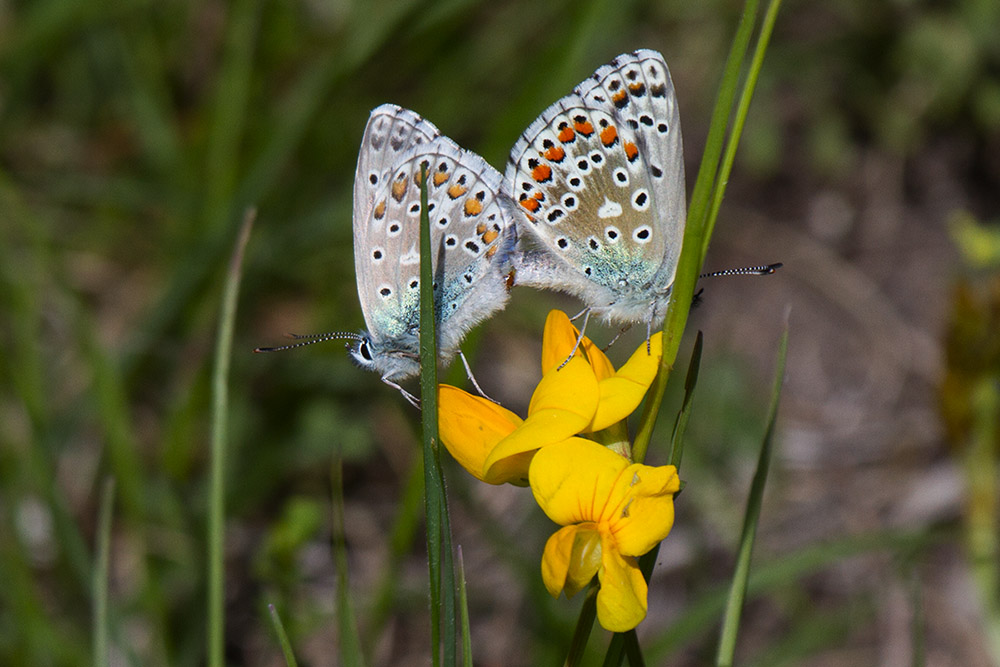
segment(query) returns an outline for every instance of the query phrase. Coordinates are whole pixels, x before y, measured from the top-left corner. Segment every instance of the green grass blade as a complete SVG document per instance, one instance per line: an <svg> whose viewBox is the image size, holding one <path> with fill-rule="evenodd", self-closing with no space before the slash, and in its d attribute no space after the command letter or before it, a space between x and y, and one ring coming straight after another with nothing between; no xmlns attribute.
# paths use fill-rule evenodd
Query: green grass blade
<svg viewBox="0 0 1000 667"><path fill-rule="evenodd" d="M716 661L717 666L732 666L743 603L747 592L747 585L750 573L750 563L773 447L773 439L781 391L783 383L787 353L788 330L787 325L780 341L773 389L767 425L761 448L756 471L752 482L745 515L735 571L731 585L726 607Z"/></svg>
<svg viewBox="0 0 1000 667"><path fill-rule="evenodd" d="M697 334L685 380L685 390L681 409L678 413L674 426L671 439L669 462L679 470L683 455L684 437L692 406L694 392L697 382L703 348L703 335L700 330Z"/></svg>
<svg viewBox="0 0 1000 667"><path fill-rule="evenodd" d="M887 532L883 531L812 545L790 554L759 564L751 575L748 586L748 594L755 595L780 591L797 586L802 578L819 572L837 562L862 555L882 552L909 556L926 551L938 545L955 542L958 532L950 526L942 529L930 530ZM706 629L711 628L725 608L728 595L728 588L719 587L692 601L670 627L659 635L652 645L647 645L647 654L656 657L651 661L657 664L663 662L666 656L706 633Z"/></svg>
<svg viewBox="0 0 1000 667"><path fill-rule="evenodd" d="M99 509L97 540L97 552L93 580L93 665L108 664L109 656L108 649L109 643L108 600L109 592L110 550L115 484L114 477L107 479L102 487Z"/></svg>
<svg viewBox="0 0 1000 667"><path fill-rule="evenodd" d="M287 667L297 667L297 663L289 640L279 615L274 604L268 604L268 608L270 617L281 647Z"/></svg>
<svg viewBox="0 0 1000 667"><path fill-rule="evenodd" d="M781 0L771 0L765 14L746 80L738 103L731 130L727 139L726 148L712 197L711 205L705 224L705 232L702 241L702 261L707 253L708 245L717 220L725 189L735 158L736 153L749 110L750 105L756 86L776 20Z"/></svg>
<svg viewBox="0 0 1000 667"><path fill-rule="evenodd" d="M421 184L420 287L421 292L420 333L422 437L424 463L427 546L430 588L432 665L441 664L441 649L443 644L445 665L454 665L456 658L454 612L454 573L449 571L451 546L438 434L436 313L434 305L431 235L427 206L426 165L421 165Z"/></svg>
<svg viewBox="0 0 1000 667"><path fill-rule="evenodd" d="M743 61L754 28L758 4L757 0L747 0L726 63L712 115L709 132L688 210L681 252L664 323L663 354L659 371L647 397L640 423L633 445L633 459L638 462L644 461L672 368L677 356L703 260L703 249L708 242L704 223L711 194L717 183L715 178Z"/></svg>
<svg viewBox="0 0 1000 667"><path fill-rule="evenodd" d="M338 645L339 653L339 664L349 667L362 667L365 663L350 596L344 516L343 473L342 461L338 458L332 466L331 473L332 501L332 542L337 582L336 610L339 639Z"/></svg>
<svg viewBox="0 0 1000 667"><path fill-rule="evenodd" d="M586 597L583 602L570 644L565 663L566 667L576 667L582 663L586 648L596 616L596 598L599 591L599 586L595 577L588 588Z"/></svg>
<svg viewBox="0 0 1000 667"><path fill-rule="evenodd" d="M704 234L704 223L712 193L720 182L717 178L719 161L721 157L738 84L744 60L756 23L759 0L747 0L725 64L710 123L709 131L689 205L687 225L694 226L698 234ZM707 246L710 235L701 236L703 243L701 247Z"/></svg>
<svg viewBox="0 0 1000 667"><path fill-rule="evenodd" d="M457 545L457 567L459 602L459 608L461 624L462 646L462 661L464 667L473 667L472 654L470 620L468 606L467 586L464 565L463 553L460 545Z"/></svg>
<svg viewBox="0 0 1000 667"><path fill-rule="evenodd" d="M644 667L645 663L638 640L636 631L634 629L622 634L625 653L630 667Z"/></svg>
<svg viewBox="0 0 1000 667"><path fill-rule="evenodd" d="M224 663L224 545L225 523L225 481L228 426L228 381L235 316L243 260L256 212L251 208L245 215L229 265L220 312L212 377L213 389L211 440L211 458L208 538L208 635L207 662L213 667L221 667Z"/></svg>

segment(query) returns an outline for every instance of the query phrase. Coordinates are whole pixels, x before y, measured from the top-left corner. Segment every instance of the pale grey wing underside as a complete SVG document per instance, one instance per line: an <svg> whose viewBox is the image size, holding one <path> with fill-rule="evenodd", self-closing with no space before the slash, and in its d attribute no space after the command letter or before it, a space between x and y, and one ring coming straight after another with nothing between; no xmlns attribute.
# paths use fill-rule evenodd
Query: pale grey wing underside
<svg viewBox="0 0 1000 667"><path fill-rule="evenodd" d="M372 111L365 129L360 148L354 183L353 228L356 273L360 302L366 322L370 322L373 300L365 298L372 293L372 277L371 266L363 252L369 237L369 227L376 196L390 180L394 167L416 146L427 143L441 135L435 126L414 112L392 104L383 104Z"/></svg>
<svg viewBox="0 0 1000 667"><path fill-rule="evenodd" d="M644 48L629 54L624 54L602 67L574 90L591 106L603 108L610 102L619 118L638 136L640 147L645 147L645 161L650 175L662 174L657 187L651 192L652 208L656 212L663 242L663 262L658 273L658 282L672 283L682 243L686 210L685 178L681 126L676 95L669 69L660 53Z"/></svg>
<svg viewBox="0 0 1000 667"><path fill-rule="evenodd" d="M359 293L375 353L416 352L419 317L419 276L420 172L423 164L428 172L428 210L431 223L439 345L442 358L452 356L466 331L505 305L508 296L504 273L516 236L510 199L500 193L502 176L477 155L460 148L448 138L441 136L415 145L396 161L374 196L370 214L361 221L362 238L355 242L359 281Z"/></svg>
<svg viewBox="0 0 1000 667"><path fill-rule="evenodd" d="M662 56L652 51L639 51L616 58L542 113L516 142L504 179L527 216L522 237L530 237L542 250L527 249L519 257L518 283L561 289L575 294L613 320L648 321L656 308L650 304L665 295L672 282L683 233L685 202L680 125L672 83Z"/></svg>

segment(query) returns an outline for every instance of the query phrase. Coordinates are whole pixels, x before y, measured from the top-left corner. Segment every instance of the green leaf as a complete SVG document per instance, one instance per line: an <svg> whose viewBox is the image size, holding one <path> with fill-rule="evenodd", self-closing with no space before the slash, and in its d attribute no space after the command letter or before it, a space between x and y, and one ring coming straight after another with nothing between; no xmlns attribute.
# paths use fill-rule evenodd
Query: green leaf
<svg viewBox="0 0 1000 667"><path fill-rule="evenodd" d="M779 347L774 384L768 420L747 504L735 570L727 602L716 660L717 666L732 666L743 603L745 599L750 571L750 563L773 447L773 439L787 355L788 330L786 325Z"/></svg>

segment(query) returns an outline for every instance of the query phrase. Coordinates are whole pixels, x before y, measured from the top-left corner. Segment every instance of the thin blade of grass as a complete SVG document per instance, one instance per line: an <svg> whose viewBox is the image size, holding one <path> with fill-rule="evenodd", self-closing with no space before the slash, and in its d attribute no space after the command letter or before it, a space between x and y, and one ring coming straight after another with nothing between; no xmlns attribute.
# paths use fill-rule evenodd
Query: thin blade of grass
<svg viewBox="0 0 1000 667"><path fill-rule="evenodd" d="M108 607L110 562L110 547L115 487L115 479L111 476L103 484L100 499L97 538L97 550L93 581L93 665L109 664L108 642L109 634Z"/></svg>
<svg viewBox="0 0 1000 667"><path fill-rule="evenodd" d="M596 598L599 591L599 586L595 578L588 588L586 597L583 602L570 644L565 663L565 667L576 667L582 663L586 648L596 616Z"/></svg>
<svg viewBox="0 0 1000 667"><path fill-rule="evenodd" d="M757 0L747 0L727 59L712 115L709 132L688 210L681 252L663 327L664 336L663 351L659 371L647 396L638 430L633 443L633 457L636 462L643 462L649 445L672 368L677 356L704 257L703 249L708 243L704 221L713 188L725 188L725 182L716 181L717 169L745 54L754 29L758 4Z"/></svg>
<svg viewBox="0 0 1000 667"><path fill-rule="evenodd" d="M671 439L669 462L679 470L683 455L684 437L692 406L694 392L697 382L703 348L703 334L699 330L694 344L687 374L685 378L685 390L681 409L676 417Z"/></svg>
<svg viewBox="0 0 1000 667"><path fill-rule="evenodd" d="M425 487L425 503L430 594L432 665L441 665L443 644L444 665L453 666L456 660L454 602L454 569L449 570L451 546L442 469L440 465L437 399L437 364L436 313L434 304L431 235L428 211L426 180L426 165L421 165L420 302L420 341L422 433Z"/></svg>
<svg viewBox="0 0 1000 667"><path fill-rule="evenodd" d="M719 163L725 143L726 132L733 109L733 104L746 53L755 27L759 0L747 0L725 64L710 122L710 127L689 206L687 224L694 225L699 234L704 234L700 248L706 247L711 235L705 233L704 222L713 190L717 189ZM705 254L701 249L702 260Z"/></svg>
<svg viewBox="0 0 1000 667"><path fill-rule="evenodd" d="M221 667L224 663L224 541L225 525L225 480L228 427L228 380L236 309L243 259L256 214L255 209L249 209L245 215L229 265L220 312L212 381L213 389L211 432L211 460L208 535L208 631L207 662L213 667Z"/></svg>
<svg viewBox="0 0 1000 667"><path fill-rule="evenodd" d="M332 516L332 543L337 581L336 611L339 640L338 644L339 664L349 667L362 667L365 663L350 596L344 516L343 475L342 461L338 458L333 464L331 470Z"/></svg>
<svg viewBox="0 0 1000 667"><path fill-rule="evenodd" d="M473 667L472 656L471 636L466 579L462 549L460 545L456 546L457 552L457 567L459 602L459 608L461 623L462 645L462 658L464 667Z"/></svg>
<svg viewBox="0 0 1000 667"><path fill-rule="evenodd" d="M289 640L279 615L274 604L268 604L268 608L270 617L281 647L287 667L297 667L297 663Z"/></svg>
<svg viewBox="0 0 1000 667"><path fill-rule="evenodd" d="M809 546L798 551L757 565L749 580L748 593L754 596L798 586L802 578L816 573L840 561L861 555L883 552L912 556L941 544L952 543L957 539L957 532L951 525L941 529L898 532L883 531ZM691 601L670 627L660 634L652 645L647 645L647 653L655 664L661 664L671 654L690 642L703 635L711 628L724 609L728 595L728 588L719 587Z"/></svg>
<svg viewBox="0 0 1000 667"><path fill-rule="evenodd" d="M705 223L705 228L701 247L702 261L707 253L709 242L717 220L725 189L735 158L736 153L765 56L781 4L781 0L771 0L767 7L750 66L736 110L731 130L727 139L725 152L716 182L717 186L713 191L711 203Z"/></svg>
<svg viewBox="0 0 1000 667"><path fill-rule="evenodd" d="M630 667L644 667L645 663L635 630L634 629L622 634L625 653Z"/></svg>
<svg viewBox="0 0 1000 667"><path fill-rule="evenodd" d="M741 613L747 590L751 558L773 447L773 439L784 376L787 353L788 330L787 323L780 341L768 420L747 504L735 570L727 602L716 660L716 665L729 667L733 663Z"/></svg>

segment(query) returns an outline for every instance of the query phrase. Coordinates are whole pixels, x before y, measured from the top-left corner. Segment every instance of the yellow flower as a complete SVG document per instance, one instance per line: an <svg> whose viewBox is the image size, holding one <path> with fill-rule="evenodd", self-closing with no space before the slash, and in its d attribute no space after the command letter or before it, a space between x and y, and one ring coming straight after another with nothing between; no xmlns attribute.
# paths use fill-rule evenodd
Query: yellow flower
<svg viewBox="0 0 1000 667"><path fill-rule="evenodd" d="M587 337L583 338L579 350L566 362L579 333L563 312L554 310L548 315L543 336L542 363L543 376L531 398L527 418L523 420L512 412L487 400L448 385L439 386L439 426L441 440L457 461L478 479L494 484L508 483L527 485L530 459L539 448L566 440L578 434L604 430L624 420L639 404L656 374L660 361L662 333L650 337L648 353L645 341L617 373L607 358Z"/></svg>
<svg viewBox="0 0 1000 667"><path fill-rule="evenodd" d="M563 591L570 597L583 588L597 575L601 584L597 597L597 619L606 630L622 632L632 629L645 618L647 607L647 586L635 559L648 551L669 534L674 518L673 497L680 487L675 466L655 467L629 463L627 459L592 441L578 438L549 446L537 452L530 465L530 485L536 501L552 520L563 527L550 537L546 545L542 563L542 574L546 588L555 598Z"/></svg>

